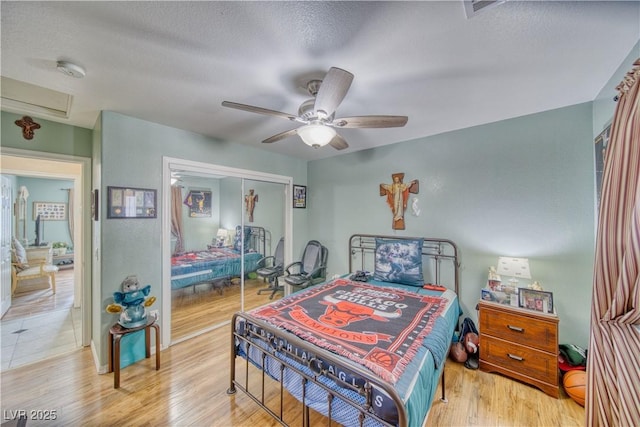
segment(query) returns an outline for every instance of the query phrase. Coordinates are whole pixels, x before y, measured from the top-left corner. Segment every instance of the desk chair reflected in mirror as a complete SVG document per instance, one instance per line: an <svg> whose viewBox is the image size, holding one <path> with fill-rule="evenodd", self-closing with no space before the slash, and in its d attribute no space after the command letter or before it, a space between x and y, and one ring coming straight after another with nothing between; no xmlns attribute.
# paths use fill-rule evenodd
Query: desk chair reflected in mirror
<svg viewBox="0 0 640 427"><path fill-rule="evenodd" d="M269 285L267 288L258 290L258 294L262 294L264 292L271 292L269 299L272 299L278 291L283 291L284 287L279 285L278 278L284 274L284 238L281 238L277 245L273 256L264 257L258 260L256 274L264 280L268 281Z"/></svg>
<svg viewBox="0 0 640 427"><path fill-rule="evenodd" d="M290 264L285 268L285 274L284 281L290 285L297 289L302 289L325 281L326 277L326 270L328 254L328 249L315 240L312 240L307 243L303 252L301 261L297 261Z"/></svg>

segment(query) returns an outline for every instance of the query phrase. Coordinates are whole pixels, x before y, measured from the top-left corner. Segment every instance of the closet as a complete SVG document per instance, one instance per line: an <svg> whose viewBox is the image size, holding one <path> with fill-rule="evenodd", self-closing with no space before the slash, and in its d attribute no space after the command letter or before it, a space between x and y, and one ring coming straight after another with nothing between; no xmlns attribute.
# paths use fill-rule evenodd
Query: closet
<svg viewBox="0 0 640 427"><path fill-rule="evenodd" d="M257 260L264 256L272 255L280 238L285 238L285 260L290 263L292 235L292 178L241 169L165 157L163 172L164 192L163 205L163 273L162 311L163 342L173 344L210 330L228 325L234 312L253 308L268 302L268 293L258 294L258 290L269 285L257 279L254 273ZM205 263L208 257L225 257L229 251L238 254L223 266L215 259L210 266Z"/></svg>

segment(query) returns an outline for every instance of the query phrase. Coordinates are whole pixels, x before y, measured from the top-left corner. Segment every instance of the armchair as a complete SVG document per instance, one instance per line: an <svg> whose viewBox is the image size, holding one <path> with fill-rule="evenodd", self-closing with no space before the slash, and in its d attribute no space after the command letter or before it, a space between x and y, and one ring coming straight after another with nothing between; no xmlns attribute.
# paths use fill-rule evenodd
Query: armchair
<svg viewBox="0 0 640 427"><path fill-rule="evenodd" d="M58 270L57 266L51 264L49 259L35 256L29 257L27 252L17 239L12 239L12 282L11 291L13 295L16 291L20 282L35 282L39 279L45 279L47 287L51 287L53 293L56 292L55 274Z"/></svg>

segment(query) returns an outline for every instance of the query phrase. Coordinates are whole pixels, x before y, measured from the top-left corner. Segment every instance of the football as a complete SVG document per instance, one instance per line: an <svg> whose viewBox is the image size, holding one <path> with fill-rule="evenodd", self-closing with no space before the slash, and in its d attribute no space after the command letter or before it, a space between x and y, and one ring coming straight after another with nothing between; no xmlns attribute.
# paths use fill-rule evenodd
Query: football
<svg viewBox="0 0 640 427"><path fill-rule="evenodd" d="M471 354L475 353L478 351L479 339L478 335L476 333L470 332L466 334L465 335L463 341L464 346L467 352Z"/></svg>
<svg viewBox="0 0 640 427"><path fill-rule="evenodd" d="M453 360L460 363L464 363L467 359L467 353L465 349L465 348L461 342L456 342L451 345L449 354L452 360Z"/></svg>
<svg viewBox="0 0 640 427"><path fill-rule="evenodd" d="M572 399L580 405L585 406L586 373L587 372L580 370L573 370L565 373L563 377L563 385L566 392Z"/></svg>

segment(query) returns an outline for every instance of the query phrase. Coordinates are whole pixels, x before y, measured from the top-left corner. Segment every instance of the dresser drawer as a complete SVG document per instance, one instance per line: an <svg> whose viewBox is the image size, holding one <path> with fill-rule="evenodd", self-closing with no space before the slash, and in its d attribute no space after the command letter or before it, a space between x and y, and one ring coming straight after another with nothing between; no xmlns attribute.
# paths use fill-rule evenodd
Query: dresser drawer
<svg viewBox="0 0 640 427"><path fill-rule="evenodd" d="M549 384L558 385L558 372L557 357L555 353L551 354L530 348L484 335L480 335L480 355L482 360L494 365L497 365L503 368L535 379Z"/></svg>
<svg viewBox="0 0 640 427"><path fill-rule="evenodd" d="M515 343L524 345L552 353L556 355L557 349L557 321L547 321L531 315L510 312L505 310L496 310L489 308L483 307L480 311L480 335L488 335Z"/></svg>

